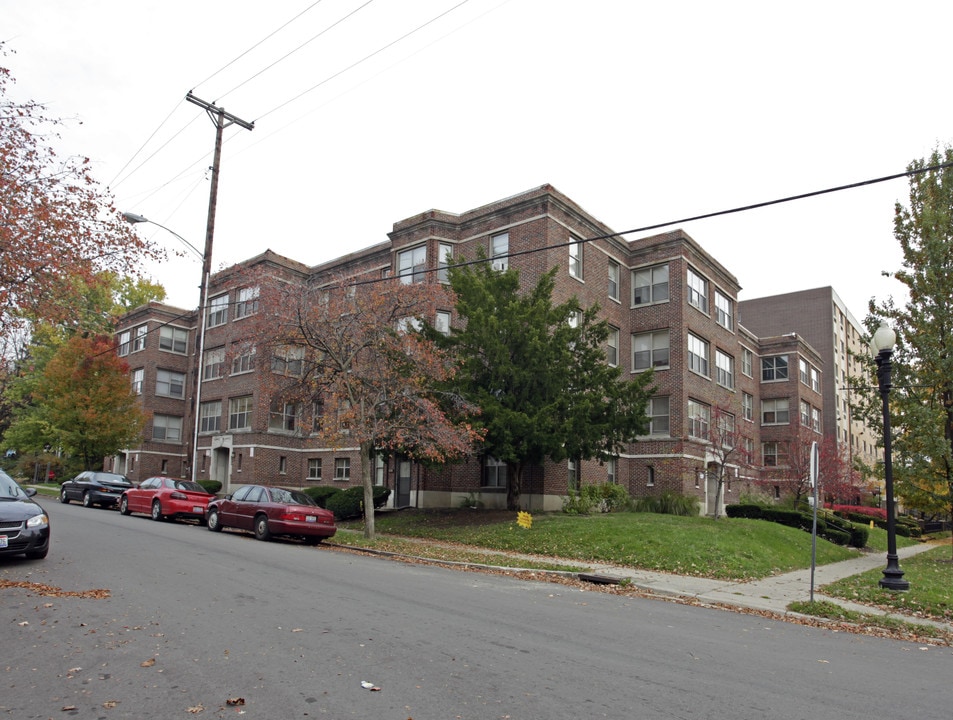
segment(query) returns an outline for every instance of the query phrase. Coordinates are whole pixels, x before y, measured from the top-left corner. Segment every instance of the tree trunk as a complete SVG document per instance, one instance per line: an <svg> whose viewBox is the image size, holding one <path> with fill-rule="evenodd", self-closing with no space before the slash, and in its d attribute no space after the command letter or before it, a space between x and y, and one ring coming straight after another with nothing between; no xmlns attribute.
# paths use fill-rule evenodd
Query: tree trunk
<svg viewBox="0 0 953 720"><path fill-rule="evenodd" d="M364 499L363 503L365 527L364 530L364 537L368 539L374 539L375 535L375 513L373 501L373 476L371 462L371 453L373 448L370 443L362 443L360 452L361 472L364 491Z"/></svg>
<svg viewBox="0 0 953 720"><path fill-rule="evenodd" d="M520 503L522 479L523 467L523 463L517 463L513 464L507 463L507 510L516 511L520 510Z"/></svg>

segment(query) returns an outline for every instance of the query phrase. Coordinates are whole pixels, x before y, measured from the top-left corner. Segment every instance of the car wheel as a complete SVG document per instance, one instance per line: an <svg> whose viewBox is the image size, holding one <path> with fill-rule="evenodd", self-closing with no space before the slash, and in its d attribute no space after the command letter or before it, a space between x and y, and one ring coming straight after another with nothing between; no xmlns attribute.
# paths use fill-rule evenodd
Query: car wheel
<svg viewBox="0 0 953 720"><path fill-rule="evenodd" d="M271 535L268 524L268 520L266 516L260 515L255 518L254 528L254 532L256 539L264 541L270 539Z"/></svg>
<svg viewBox="0 0 953 720"><path fill-rule="evenodd" d="M219 532L222 530L222 526L220 522L219 510L213 509L209 513L207 519L207 530L214 532Z"/></svg>
<svg viewBox="0 0 953 720"><path fill-rule="evenodd" d="M64 504L68 504L70 502L70 498L68 496L66 487L62 487L60 495L60 502Z"/></svg>
<svg viewBox="0 0 953 720"><path fill-rule="evenodd" d="M129 515L130 512L128 504L128 500L126 496L122 496L120 501L119 510L122 515Z"/></svg>
<svg viewBox="0 0 953 720"><path fill-rule="evenodd" d="M161 521L164 517L161 508L161 504L159 500L154 500L151 506L151 516L152 520L157 521Z"/></svg>
<svg viewBox="0 0 953 720"><path fill-rule="evenodd" d="M42 550L36 551L30 551L25 553L26 558L31 559L42 559L46 557L48 553L49 549L49 544L48 546Z"/></svg>
<svg viewBox="0 0 953 720"><path fill-rule="evenodd" d="M82 501L82 505L88 508L93 506L90 495L89 491L83 492Z"/></svg>

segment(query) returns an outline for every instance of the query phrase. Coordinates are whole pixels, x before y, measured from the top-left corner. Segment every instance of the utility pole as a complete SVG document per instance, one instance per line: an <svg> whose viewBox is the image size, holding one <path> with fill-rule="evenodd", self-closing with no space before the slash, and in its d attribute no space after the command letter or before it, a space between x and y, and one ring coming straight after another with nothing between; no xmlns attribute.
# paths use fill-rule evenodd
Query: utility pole
<svg viewBox="0 0 953 720"><path fill-rule="evenodd" d="M199 99L189 91L186 100L205 109L216 128L216 136L213 160L211 184L201 282L200 287L200 328L195 362L193 363L194 385L192 408L193 430L193 440L191 457L192 469L191 476L193 481L197 481L199 476L198 447L198 438L200 425L202 368L208 309L208 295L212 254L223 131L225 127L235 124L248 130L254 130L254 122L247 122L206 101Z"/></svg>

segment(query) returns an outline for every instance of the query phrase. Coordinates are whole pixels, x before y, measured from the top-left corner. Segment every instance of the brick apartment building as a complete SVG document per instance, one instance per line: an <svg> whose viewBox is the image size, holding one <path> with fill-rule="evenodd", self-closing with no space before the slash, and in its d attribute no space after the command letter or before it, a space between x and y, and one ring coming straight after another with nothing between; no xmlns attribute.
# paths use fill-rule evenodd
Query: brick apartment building
<svg viewBox="0 0 953 720"><path fill-rule="evenodd" d="M650 431L618 456L597 461L547 463L525 474L521 504L532 511L558 510L569 488L606 481L621 484L636 498L671 491L697 496L701 513L714 511L717 464L726 465L724 502L731 502L758 481L784 472L784 444L794 426L808 427L820 437L827 425L823 370L831 365L801 332L758 333L739 324L738 280L682 230L630 241L618 235L553 187L547 185L459 214L431 210L395 223L387 241L312 268L269 251L211 276L203 358L197 363L198 313L153 302L124 316L118 332L119 351L129 363L133 383L151 416L141 444L106 460L107 467L140 481L153 474L218 479L226 492L251 482L293 486L324 484L343 486L361 483L358 448L326 448L315 442L309 410L273 404L260 375L273 369L258 367L252 350L240 351L245 317L258 312L259 288L245 286L249 269L264 270L266 276L285 283L322 284L343 276L359 280L397 275L405 282L441 282L447 257L476 258L481 247L496 268L518 267L524 286L532 286L550 267L559 266L554 299L560 303L575 294L586 307L597 304L612 328L606 351L607 361L632 376L653 367L657 390L649 405ZM489 507L505 507L506 466L478 454L464 462L433 469L400 457L378 457L374 482L391 487L394 506L447 507L473 496ZM717 430L730 431L743 451L726 460L713 444ZM454 323L453 307L439 310L435 325ZM201 376L200 392L195 392L194 372Z"/></svg>

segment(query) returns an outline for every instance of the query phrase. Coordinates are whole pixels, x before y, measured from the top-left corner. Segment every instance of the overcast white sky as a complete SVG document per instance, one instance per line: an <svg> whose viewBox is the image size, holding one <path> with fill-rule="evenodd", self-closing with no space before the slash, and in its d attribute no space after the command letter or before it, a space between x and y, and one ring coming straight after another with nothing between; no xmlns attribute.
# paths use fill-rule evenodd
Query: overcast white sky
<svg viewBox="0 0 953 720"><path fill-rule="evenodd" d="M267 3L236 0L0 0L0 37L15 54L0 58L16 77L15 96L45 102L56 117L73 118L57 147L63 153L89 156L97 179L113 189L119 209L137 212L170 228L201 249L204 244L214 126L202 109L184 100L188 91L255 125L255 130L226 129L216 218L213 270L270 250L314 265L385 240L395 222L431 208L458 213L549 182L617 232L902 172L911 160L953 140L953 98L947 29L953 25L953 3L948 1L646 2L632 0L277 0ZM831 284L860 320L869 299L902 292L880 272L899 268L901 254L892 234L893 205L907 199L906 179L681 226L741 281L741 300ZM168 289L170 302L187 308L198 305L199 260L189 256L149 270ZM143 233L173 250L183 247L173 236L153 226L139 225Z"/></svg>

